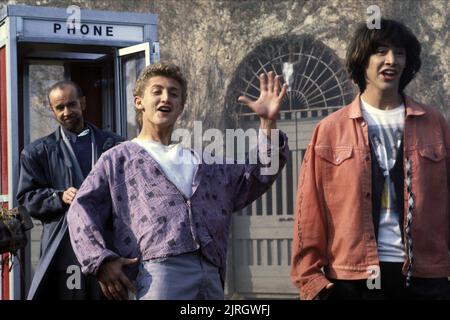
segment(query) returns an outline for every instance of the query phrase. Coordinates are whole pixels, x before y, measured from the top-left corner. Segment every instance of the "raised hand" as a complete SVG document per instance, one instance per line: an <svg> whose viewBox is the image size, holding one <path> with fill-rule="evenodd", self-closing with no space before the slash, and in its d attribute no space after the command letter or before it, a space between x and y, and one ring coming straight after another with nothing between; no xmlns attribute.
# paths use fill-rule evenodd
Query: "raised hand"
<svg viewBox="0 0 450 320"><path fill-rule="evenodd" d="M261 119L275 121L277 119L281 104L281 102L287 90L288 86L287 84L283 84L280 91L280 85L279 81L282 76L274 76L274 72L270 71L267 77L264 73L259 76L260 86L260 95L258 99L254 101L245 96L239 96L238 101L246 105L256 113Z"/></svg>

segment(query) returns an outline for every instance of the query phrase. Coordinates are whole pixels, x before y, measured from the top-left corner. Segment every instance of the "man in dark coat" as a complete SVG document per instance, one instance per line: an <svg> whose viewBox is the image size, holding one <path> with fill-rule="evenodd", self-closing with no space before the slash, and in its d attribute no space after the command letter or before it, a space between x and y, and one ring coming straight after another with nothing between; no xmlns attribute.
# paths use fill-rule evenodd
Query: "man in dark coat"
<svg viewBox="0 0 450 320"><path fill-rule="evenodd" d="M60 81L52 86L49 90L48 98L51 110L60 126L55 132L32 143L25 148L21 155L21 167L17 198L20 205L34 218L41 221L43 225L43 232L41 240L41 256L28 295L28 299L101 299L102 295L96 279L84 276L80 271L80 266L74 254L67 230L66 213L80 186L94 165L100 154L123 140L120 136L108 132L102 131L91 124L84 121L83 112L87 106L79 85L70 81Z"/></svg>

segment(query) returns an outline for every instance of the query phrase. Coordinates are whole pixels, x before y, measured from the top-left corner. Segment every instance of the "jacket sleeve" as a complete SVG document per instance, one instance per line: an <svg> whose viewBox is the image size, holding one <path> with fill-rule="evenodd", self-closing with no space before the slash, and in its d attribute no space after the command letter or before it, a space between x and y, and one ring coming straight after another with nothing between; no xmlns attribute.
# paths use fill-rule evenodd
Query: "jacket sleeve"
<svg viewBox="0 0 450 320"><path fill-rule="evenodd" d="M446 151L447 155L446 158L447 178L447 182L448 198L450 202L450 124L449 126L449 124L443 116L441 116L441 125L443 129L443 133L444 137ZM450 203L449 204L449 210L448 214L450 217ZM449 227L450 229L450 224Z"/></svg>
<svg viewBox="0 0 450 320"><path fill-rule="evenodd" d="M37 148L31 149L24 149L21 155L20 162L20 172L17 196L18 203L34 218L40 220L47 220L59 214L65 214L67 207L62 201L60 195L65 190L59 190L52 187L48 171L45 165L48 161L46 154Z"/></svg>
<svg viewBox="0 0 450 320"><path fill-rule="evenodd" d="M289 152L287 137L283 132L276 130L280 133L279 138L280 146L273 147L267 138L264 133L260 132L258 139L258 160L255 164L249 163L249 157L247 154L246 164L236 165L232 165L231 176L232 185L235 192L233 197L234 203L233 212L237 211L242 209L265 193L276 179L281 172L287 161L288 152Z"/></svg>
<svg viewBox="0 0 450 320"><path fill-rule="evenodd" d="M96 274L101 264L106 260L110 260L120 257L106 247L105 235L106 229L109 224L111 217L112 200L111 200L108 176L106 172L104 157L102 156L83 183L69 209L67 216L68 225L71 242L76 256L81 265L82 272L86 274Z"/></svg>
<svg viewBox="0 0 450 320"><path fill-rule="evenodd" d="M291 279L293 283L300 290L300 298L308 300L313 299L317 296L322 289L326 287L329 282L325 276L322 268L328 264L328 260L326 255L327 245L327 225L325 213L321 172L318 167L319 161L314 149L315 143L315 139L318 129L317 127L311 143L308 147L302 164L296 200L294 230L292 250Z"/></svg>

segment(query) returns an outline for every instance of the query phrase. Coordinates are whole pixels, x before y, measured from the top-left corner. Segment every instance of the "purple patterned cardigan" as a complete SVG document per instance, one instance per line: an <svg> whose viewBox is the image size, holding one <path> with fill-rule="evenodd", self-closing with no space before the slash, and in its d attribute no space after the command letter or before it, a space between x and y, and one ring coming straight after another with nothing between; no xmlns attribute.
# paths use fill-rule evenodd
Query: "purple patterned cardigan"
<svg viewBox="0 0 450 320"><path fill-rule="evenodd" d="M182 194L167 178L155 160L137 143L126 141L104 153L80 188L68 212L67 218L72 245L84 273L95 275L103 261L120 257L132 258L137 257L144 260L176 255L200 249L205 258L219 268L222 280L225 281L226 256L231 213L240 210L267 191L286 163L288 148L286 135L280 131L280 148L278 153L272 152L273 156L279 156L279 171L273 175L260 175L261 164L200 164L194 177L192 198L186 199ZM105 240L105 234L112 235L111 244ZM264 150L260 139L258 143L260 149ZM265 151L271 152L265 143Z"/></svg>

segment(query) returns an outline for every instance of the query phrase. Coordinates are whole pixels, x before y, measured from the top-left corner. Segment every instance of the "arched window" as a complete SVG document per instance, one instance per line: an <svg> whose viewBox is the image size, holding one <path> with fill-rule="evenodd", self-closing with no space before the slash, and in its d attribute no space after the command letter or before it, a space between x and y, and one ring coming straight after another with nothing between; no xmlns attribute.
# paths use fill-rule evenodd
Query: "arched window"
<svg viewBox="0 0 450 320"><path fill-rule="evenodd" d="M259 95L259 75L271 71L283 76L283 80L289 84L289 89L283 101L280 119L293 119L323 117L345 105L351 102L353 95L353 87L339 59L334 52L322 43L306 35L267 39L244 58L238 68L232 84L228 101L237 101L237 97L243 94L255 100ZM238 111L239 120L249 121L258 120L249 108L236 102L233 108Z"/></svg>

